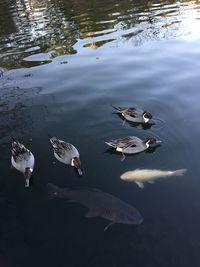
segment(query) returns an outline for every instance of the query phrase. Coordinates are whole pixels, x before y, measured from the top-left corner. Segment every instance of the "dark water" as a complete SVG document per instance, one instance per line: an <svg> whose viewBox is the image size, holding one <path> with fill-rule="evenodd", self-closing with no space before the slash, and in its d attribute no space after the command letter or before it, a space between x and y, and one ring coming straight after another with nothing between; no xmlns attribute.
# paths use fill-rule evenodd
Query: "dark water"
<svg viewBox="0 0 200 267"><path fill-rule="evenodd" d="M200 260L199 252L200 246L200 187L199 164L200 64L200 1L126 1L113 0L109 1L91 0L58 1L50 0L9 1L0 0L0 87L0 152L0 263L0 267L46 266L50 267L83 266L129 267L186 266L198 267ZM114 195L136 207L145 218L142 225L115 225L103 233L103 229L108 222L100 218L88 219L84 217L86 209L77 204L69 204L62 201L47 201L45 194L45 185L49 182L63 187L84 185L101 189ZM139 137L155 136L162 140L162 145L155 150L133 156L127 156L124 162L120 162L121 154L109 153L103 139L135 135ZM10 145L12 136L18 139L31 149L36 159L33 185L28 191L24 187L24 181L20 173L10 168ZM169 170L188 168L187 174L183 177L175 177L157 180L155 184L145 184L143 191L134 184L121 181L119 177L124 171L137 168L151 168ZM74 144L80 151L84 175L80 179L74 170L63 165L54 159L48 139L48 135L55 135ZM149 129L125 123L114 113L110 104L140 107L152 112L157 123Z"/></svg>

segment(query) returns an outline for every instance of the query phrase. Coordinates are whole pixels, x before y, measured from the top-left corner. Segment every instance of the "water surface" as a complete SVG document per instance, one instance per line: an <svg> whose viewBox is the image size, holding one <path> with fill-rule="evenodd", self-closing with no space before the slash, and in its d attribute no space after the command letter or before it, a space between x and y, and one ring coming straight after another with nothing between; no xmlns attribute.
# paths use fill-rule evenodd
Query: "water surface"
<svg viewBox="0 0 200 267"><path fill-rule="evenodd" d="M0 262L2 266L73 266L111 266L115 267L144 266L199 266L200 187L198 161L198 144L200 129L198 115L200 111L199 101L200 67L200 6L198 1L92 1L77 0L73 1L32 1L2 1L0 3L0 99L0 130L1 134L0 147L1 172L0 181L0 226L1 231L0 248ZM142 225L114 225L107 232L102 231L108 222L100 218L89 219L84 217L86 210L78 204L71 204L61 201L47 201L45 193L45 185L50 182L62 187L79 186L95 187L114 195L136 207L145 219ZM109 150L103 140L125 136L135 135L141 138L155 136L163 141L161 147L133 156L127 156L124 162L120 162L121 155ZM21 174L10 168L10 149L12 137L19 139L34 153L36 160L33 185L28 191L24 187L24 181ZM119 180L120 175L125 171L137 168L145 168L169 170L188 168L187 174L183 177L173 177L159 180L154 184L146 184L143 190L132 184ZM84 175L80 179L74 170L63 165L55 160L48 139L50 135L54 135L75 145L80 151ZM137 106L153 113L156 124L145 128L125 122L115 114L111 105Z"/></svg>

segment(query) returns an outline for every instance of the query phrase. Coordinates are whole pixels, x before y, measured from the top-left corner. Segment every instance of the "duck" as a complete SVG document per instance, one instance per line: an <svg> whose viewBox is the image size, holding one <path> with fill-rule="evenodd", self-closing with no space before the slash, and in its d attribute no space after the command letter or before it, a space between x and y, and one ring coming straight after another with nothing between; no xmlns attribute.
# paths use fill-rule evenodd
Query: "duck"
<svg viewBox="0 0 200 267"><path fill-rule="evenodd" d="M116 151L120 152L123 154L134 154L142 152L146 150L153 144L159 144L162 142L159 140L155 140L157 139L153 137L149 137L144 140L141 139L135 136L128 136L128 137L116 139L115 140L105 141L106 144L116 149Z"/></svg>
<svg viewBox="0 0 200 267"><path fill-rule="evenodd" d="M148 123L152 118L152 114L150 112L142 110L142 109L131 107L116 107L112 105L113 108L117 110L118 114L119 113L128 121L136 123Z"/></svg>
<svg viewBox="0 0 200 267"><path fill-rule="evenodd" d="M25 187L27 187L28 188L30 184L30 180L32 176L35 162L35 160L34 156L30 150L26 148L23 144L18 141L14 141L13 140L12 145L11 154L12 152L11 159L11 163L13 167L24 174L25 180Z"/></svg>
<svg viewBox="0 0 200 267"><path fill-rule="evenodd" d="M81 168L81 162L79 158L80 156L79 152L75 146L71 144L59 139L54 136L50 138L50 141L52 145L54 153L55 158L59 161L65 164L73 166L77 169L79 175L81 175L83 174Z"/></svg>

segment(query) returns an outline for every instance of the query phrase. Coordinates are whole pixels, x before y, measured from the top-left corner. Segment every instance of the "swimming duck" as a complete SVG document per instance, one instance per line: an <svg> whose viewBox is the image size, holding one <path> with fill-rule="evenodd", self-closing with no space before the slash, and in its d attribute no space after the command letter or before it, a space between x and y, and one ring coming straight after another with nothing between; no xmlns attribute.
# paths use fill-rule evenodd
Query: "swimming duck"
<svg viewBox="0 0 200 267"><path fill-rule="evenodd" d="M152 117L152 115L151 113L138 108L130 107L131 108L125 107L119 107L111 106L116 109L118 113L119 113L128 121L138 123L148 123Z"/></svg>
<svg viewBox="0 0 200 267"><path fill-rule="evenodd" d="M50 140L53 147L54 153L55 158L59 161L65 164L73 166L76 168L80 176L81 174L82 176L81 163L79 157L79 153L77 149L71 144L61 140L55 137L50 138Z"/></svg>
<svg viewBox="0 0 200 267"><path fill-rule="evenodd" d="M161 143L161 141L157 140L153 137L150 137L144 140L134 136L128 136L128 137L111 140L107 142L104 142L108 145L116 149L116 151L121 152L123 153L121 154L135 154L144 151L150 147L150 145L154 144L158 143L157 144Z"/></svg>
<svg viewBox="0 0 200 267"><path fill-rule="evenodd" d="M32 176L33 171L34 167L35 160L33 155L31 151L29 150L22 144L17 141L13 141L12 144L12 153L11 160L12 166L16 168L16 169L24 174L25 180L25 187L29 187L29 182Z"/></svg>

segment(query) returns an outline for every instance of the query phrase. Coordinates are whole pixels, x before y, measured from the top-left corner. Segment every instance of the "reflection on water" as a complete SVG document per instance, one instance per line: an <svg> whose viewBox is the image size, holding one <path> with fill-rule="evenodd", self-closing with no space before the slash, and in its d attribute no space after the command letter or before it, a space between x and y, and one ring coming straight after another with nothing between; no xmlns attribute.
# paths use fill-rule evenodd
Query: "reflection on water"
<svg viewBox="0 0 200 267"><path fill-rule="evenodd" d="M200 9L198 1L167 1L163 2L147 1L132 1L132 0L120 2L113 0L108 2L100 1L84 1L80 0L72 1L59 0L59 1L16 0L16 2L7 2L2 0L1 7L0 39L1 49L1 66L5 68L28 67L51 62L57 56L66 54L67 55L83 52L83 48L87 48L96 49L104 45L108 44L116 47L126 45L137 46L153 40L158 40L182 37L192 38L196 36L200 33Z"/></svg>
<svg viewBox="0 0 200 267"><path fill-rule="evenodd" d="M199 30L200 6L199 1L179 1L87 0L11 0L0 0L0 60L2 69L0 71L0 136L0 267L8 266L19 267L68 267L133 267L179 267L186 266L199 267L200 211L199 140L200 127L199 120L200 49ZM77 204L68 205L58 201L47 201L45 193L46 183L53 183L62 188L82 186L94 187L111 194L136 207L145 218L142 225L115 225L104 233L105 221L101 218L84 218L85 209ZM34 183L30 190L25 190L22 175L15 170L10 169L11 140L12 136L25 144L34 154L36 161L34 172ZM108 149L104 141L132 135L144 139L150 136L154 136L163 143L143 153L127 156L122 163L120 154ZM146 184L142 191L136 185L124 183L119 177L124 171L138 169L172 170L185 168L189 171L182 177L159 180L153 185ZM73 170L55 160L48 137L53 135L70 142L78 148L85 174L80 178ZM113 106L133 106L145 109L153 114L152 124L140 125L124 122L121 117L113 113Z"/></svg>

